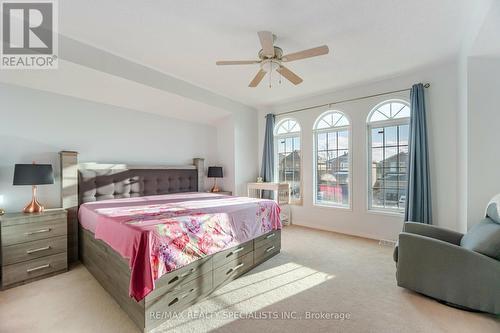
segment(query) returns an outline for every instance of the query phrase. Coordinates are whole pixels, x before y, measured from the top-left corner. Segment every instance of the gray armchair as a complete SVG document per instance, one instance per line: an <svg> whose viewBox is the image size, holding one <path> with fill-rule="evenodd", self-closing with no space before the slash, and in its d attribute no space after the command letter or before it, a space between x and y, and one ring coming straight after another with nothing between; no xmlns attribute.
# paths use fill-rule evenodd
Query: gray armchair
<svg viewBox="0 0 500 333"><path fill-rule="evenodd" d="M480 253L482 247L491 252L493 242L494 255L498 255L498 249L500 249L500 225L487 218L469 231L466 237L460 233L420 223L406 222L403 231L399 236L399 240L394 253L394 258L397 264L397 284L402 287L410 289L433 298L465 308L477 310L494 314L500 314L500 259Z"/></svg>

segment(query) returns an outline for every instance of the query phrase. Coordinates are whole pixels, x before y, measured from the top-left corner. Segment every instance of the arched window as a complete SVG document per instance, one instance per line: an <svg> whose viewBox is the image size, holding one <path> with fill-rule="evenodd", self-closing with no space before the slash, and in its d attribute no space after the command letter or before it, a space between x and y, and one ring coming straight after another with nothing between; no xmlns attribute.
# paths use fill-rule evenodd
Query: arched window
<svg viewBox="0 0 500 333"><path fill-rule="evenodd" d="M410 112L410 108L407 102L400 100L390 100L379 104L372 110L368 116L367 122L368 126L368 162L369 160L368 171L369 188L368 199L369 209L383 211L403 212L406 198L407 176L408 143Z"/></svg>
<svg viewBox="0 0 500 333"><path fill-rule="evenodd" d="M276 180L280 182L287 182L290 186L290 197L292 202L299 202L301 199L301 129L299 123L293 119L284 119L277 123L275 127L274 136L276 157L275 158L275 168Z"/></svg>
<svg viewBox="0 0 500 333"><path fill-rule="evenodd" d="M350 207L350 189L351 167L350 138L350 123L345 114L339 111L328 111L320 116L316 121L314 128L314 142L315 140L314 159L315 172L314 183L314 203L320 205L329 205L348 208Z"/></svg>

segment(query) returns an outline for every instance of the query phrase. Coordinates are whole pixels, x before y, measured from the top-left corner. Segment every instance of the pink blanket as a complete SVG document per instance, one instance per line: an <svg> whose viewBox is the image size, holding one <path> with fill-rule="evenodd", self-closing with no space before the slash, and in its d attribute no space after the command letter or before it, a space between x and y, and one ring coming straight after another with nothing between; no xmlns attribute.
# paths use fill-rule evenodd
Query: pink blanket
<svg viewBox="0 0 500 333"><path fill-rule="evenodd" d="M224 196L210 193L185 193L178 194L109 200L82 204L79 210L79 220L83 227L94 232L96 239L101 239L121 255L128 260L131 271L129 294L138 301L142 299L154 289L155 281L165 274L184 266L196 260L255 238L272 230L281 229L279 214L280 208L274 201L241 197Z"/></svg>

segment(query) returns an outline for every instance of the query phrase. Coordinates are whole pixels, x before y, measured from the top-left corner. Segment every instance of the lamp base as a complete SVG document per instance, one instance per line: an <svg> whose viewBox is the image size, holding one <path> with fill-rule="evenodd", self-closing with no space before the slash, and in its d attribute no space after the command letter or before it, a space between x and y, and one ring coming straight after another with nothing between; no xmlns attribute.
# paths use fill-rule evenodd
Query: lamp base
<svg viewBox="0 0 500 333"><path fill-rule="evenodd" d="M216 193L216 192L220 192L220 190L218 186L217 185L217 178L215 178L214 181L214 185L210 191Z"/></svg>
<svg viewBox="0 0 500 333"><path fill-rule="evenodd" d="M26 205L23 210L24 213L39 213L44 211L44 206L43 206L37 201L36 192L36 186L33 186L32 191L32 198L31 202Z"/></svg>

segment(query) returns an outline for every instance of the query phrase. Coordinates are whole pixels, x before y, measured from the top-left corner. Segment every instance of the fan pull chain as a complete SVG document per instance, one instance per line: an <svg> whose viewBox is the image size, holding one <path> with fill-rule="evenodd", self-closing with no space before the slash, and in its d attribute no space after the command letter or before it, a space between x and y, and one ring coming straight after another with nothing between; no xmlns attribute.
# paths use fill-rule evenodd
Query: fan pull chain
<svg viewBox="0 0 500 333"><path fill-rule="evenodd" d="M280 71L279 73L279 82L280 86L282 82L282 76Z"/></svg>
<svg viewBox="0 0 500 333"><path fill-rule="evenodd" d="M272 70L269 72L269 88L272 88ZM272 69L272 65L271 68Z"/></svg>

